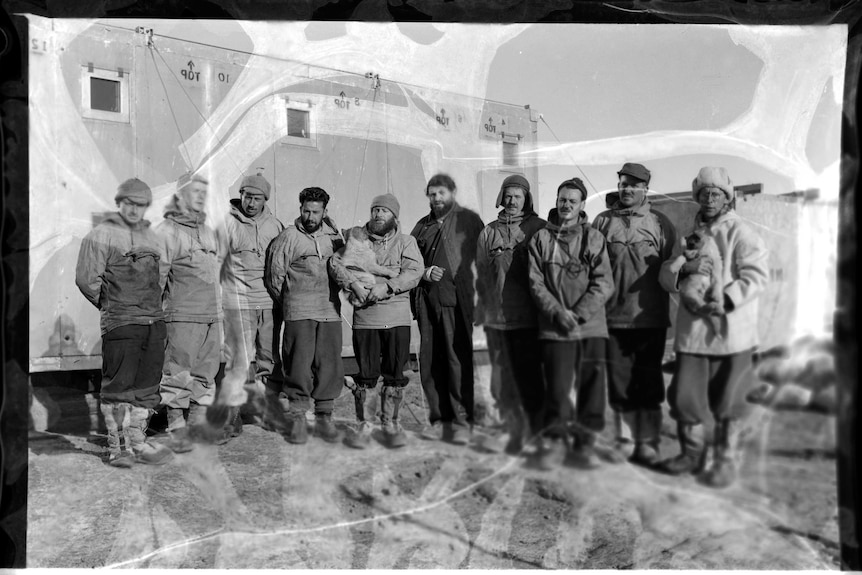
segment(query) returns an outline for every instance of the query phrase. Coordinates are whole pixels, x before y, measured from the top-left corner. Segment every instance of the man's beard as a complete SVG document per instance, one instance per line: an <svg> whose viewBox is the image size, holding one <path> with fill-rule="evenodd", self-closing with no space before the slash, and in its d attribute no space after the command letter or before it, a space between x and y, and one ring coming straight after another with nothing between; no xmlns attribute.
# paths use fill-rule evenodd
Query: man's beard
<svg viewBox="0 0 862 575"><path fill-rule="evenodd" d="M442 207L432 206L432 211L434 212L435 216L439 217L447 214L451 210L454 205L454 200L444 204Z"/></svg>
<svg viewBox="0 0 862 575"><path fill-rule="evenodd" d="M317 222L310 220L302 221L301 222L306 232L311 233L315 232L320 228L322 224L322 220Z"/></svg>
<svg viewBox="0 0 862 575"><path fill-rule="evenodd" d="M370 220L368 223L368 228L370 232L376 235L380 236L384 236L397 227L395 218L391 219L383 222L378 222L374 220Z"/></svg>

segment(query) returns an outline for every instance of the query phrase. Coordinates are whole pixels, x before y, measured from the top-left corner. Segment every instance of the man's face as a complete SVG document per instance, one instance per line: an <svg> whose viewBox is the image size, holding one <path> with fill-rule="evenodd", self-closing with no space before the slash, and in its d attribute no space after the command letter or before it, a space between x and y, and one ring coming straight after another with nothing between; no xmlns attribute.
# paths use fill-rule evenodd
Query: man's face
<svg viewBox="0 0 862 575"><path fill-rule="evenodd" d="M572 221L579 215L583 201L580 190L571 188L563 188L558 193L556 204L557 210L560 220L567 223Z"/></svg>
<svg viewBox="0 0 862 575"><path fill-rule="evenodd" d="M313 233L319 229L326 214L326 210L323 203L319 201L307 201L301 204L300 211L300 220L305 230L309 233Z"/></svg>
<svg viewBox="0 0 862 575"><path fill-rule="evenodd" d="M639 206L643 202L647 189L647 183L626 174L620 176L618 184L619 201L623 206L628 207Z"/></svg>
<svg viewBox="0 0 862 575"><path fill-rule="evenodd" d="M502 205L506 214L510 216L522 215L526 200L525 192L521 187L515 186L510 186L503 191Z"/></svg>
<svg viewBox="0 0 862 575"><path fill-rule="evenodd" d="M191 211L198 212L203 211L206 203L207 189L207 185L202 182L196 181L191 181L180 190L179 194Z"/></svg>
<svg viewBox="0 0 862 575"><path fill-rule="evenodd" d="M432 210L436 215L445 214L454 205L455 199L455 190L449 190L446 186L438 185L440 186L432 186L425 192Z"/></svg>
<svg viewBox="0 0 862 575"><path fill-rule="evenodd" d="M119 212L123 220L130 225L134 225L141 221L149 204L136 202L128 198L124 198L118 203Z"/></svg>
<svg viewBox="0 0 862 575"><path fill-rule="evenodd" d="M377 235L384 235L390 231L395 227L395 218L393 212L386 208L381 206L375 206L371 211L371 217L369 221L368 226L371 232Z"/></svg>
<svg viewBox="0 0 862 575"><path fill-rule="evenodd" d="M241 200L240 206L244 215L253 218L261 214L266 201L265 195L255 189L245 189L240 192Z"/></svg>
<svg viewBox="0 0 862 575"><path fill-rule="evenodd" d="M701 213L706 219L710 219L714 218L720 214L722 210L729 202L726 195L721 189L712 187L705 187L700 190L697 195Z"/></svg>

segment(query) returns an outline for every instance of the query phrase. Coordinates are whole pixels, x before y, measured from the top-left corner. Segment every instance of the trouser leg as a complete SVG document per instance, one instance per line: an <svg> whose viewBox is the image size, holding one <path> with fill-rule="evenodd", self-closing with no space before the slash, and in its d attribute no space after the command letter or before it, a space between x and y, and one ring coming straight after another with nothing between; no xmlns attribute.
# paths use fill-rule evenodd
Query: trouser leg
<svg viewBox="0 0 862 575"><path fill-rule="evenodd" d="M417 306L417 318L420 334L420 352L419 356L420 370L420 380L428 405L428 415L430 423L444 420L443 409L447 406L441 406L442 401L445 396L438 392L438 388L445 380L445 374L440 374L440 367L441 361L435 361L435 356L443 351L438 351L436 345L438 337L437 319L433 315L427 304L420 296ZM450 414L447 410L446 415L448 421L452 421Z"/></svg>
<svg viewBox="0 0 862 575"><path fill-rule="evenodd" d="M257 323L255 310L224 309L224 331L226 359L225 374L219 385L218 394L218 403L226 406L239 407L247 401L247 393L244 386L248 383L250 366L254 351L255 334Z"/></svg>
<svg viewBox="0 0 862 575"><path fill-rule="evenodd" d="M344 373L341 355L342 343L341 322L317 322L315 333L316 340L312 368L315 379L311 395L314 400L314 414L332 414L335 400L339 397L344 384Z"/></svg>
<svg viewBox="0 0 862 575"><path fill-rule="evenodd" d="M601 432L604 428L606 399L605 366L606 342L605 338L586 338L577 342L575 363L577 375L575 381L576 391L576 418L578 429L594 434Z"/></svg>
<svg viewBox="0 0 862 575"><path fill-rule="evenodd" d="M148 326L140 325L124 325L107 332L103 337L102 354L102 376L100 398L104 401L116 403L133 401L135 397L138 372L148 342L149 330Z"/></svg>
<svg viewBox="0 0 862 575"><path fill-rule="evenodd" d="M540 346L538 338L538 331L534 329L509 331L511 363L518 396L525 412L529 426L530 434L534 436L541 432L543 425L543 413L545 393L545 388L542 371Z"/></svg>
<svg viewBox="0 0 862 575"><path fill-rule="evenodd" d="M442 328L439 341L445 351L446 365L446 399L442 401L448 403L447 411L451 413L450 421L461 426L473 422L473 366L471 332L464 324L461 310L457 307L444 307L441 312Z"/></svg>
<svg viewBox="0 0 862 575"><path fill-rule="evenodd" d="M204 408L212 404L215 399L215 378L219 368L221 353L224 341L222 321L206 324L201 324L201 330L203 334L202 342L195 358L190 373L192 377L192 383L190 401L190 407L196 404Z"/></svg>
<svg viewBox="0 0 862 575"><path fill-rule="evenodd" d="M282 347L282 355L284 359L285 390L290 401L291 411L307 412L311 405L311 395L313 384L313 375L312 368L315 354L316 334L316 322L312 320L300 320L296 321L286 321L284 325L284 335Z"/></svg>
<svg viewBox="0 0 862 575"><path fill-rule="evenodd" d="M564 341L542 340L541 345L541 351L545 385L544 424L544 435L551 438L562 438L566 436L569 423L572 419L574 411L570 398L570 394L574 383L575 369L576 346L574 341Z"/></svg>

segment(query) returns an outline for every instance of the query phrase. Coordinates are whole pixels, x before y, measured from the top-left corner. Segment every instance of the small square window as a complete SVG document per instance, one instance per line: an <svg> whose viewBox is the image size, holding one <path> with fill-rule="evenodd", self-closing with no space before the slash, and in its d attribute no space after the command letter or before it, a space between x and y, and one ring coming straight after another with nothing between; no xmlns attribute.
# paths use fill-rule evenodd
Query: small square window
<svg viewBox="0 0 862 575"><path fill-rule="evenodd" d="M518 143L507 142L503 141L503 165L510 166L518 166Z"/></svg>
<svg viewBox="0 0 862 575"><path fill-rule="evenodd" d="M84 118L89 119L125 123L130 123L131 118L129 101L130 95L130 73L120 68L112 70L96 68L90 65L81 67L81 113Z"/></svg>
<svg viewBox="0 0 862 575"><path fill-rule="evenodd" d="M291 108L287 108L287 135L291 137L310 138L309 112L307 110L303 110Z"/></svg>
<svg viewBox="0 0 862 575"><path fill-rule="evenodd" d="M119 113L121 112L121 83L118 81L107 80L102 78L90 77L90 109Z"/></svg>

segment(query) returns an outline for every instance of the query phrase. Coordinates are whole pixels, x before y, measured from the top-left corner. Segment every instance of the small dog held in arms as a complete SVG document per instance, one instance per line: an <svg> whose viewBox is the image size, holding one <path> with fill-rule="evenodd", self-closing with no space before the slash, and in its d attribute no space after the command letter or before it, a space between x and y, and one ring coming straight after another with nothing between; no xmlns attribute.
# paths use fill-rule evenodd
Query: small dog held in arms
<svg viewBox="0 0 862 575"><path fill-rule="evenodd" d="M341 257L342 264L348 269L355 278L359 282L368 290L376 284L376 277L393 278L399 273L378 264L373 250L372 243L364 227L357 226L350 229L346 235L346 244ZM348 302L357 307L361 307L354 293L348 290Z"/></svg>
<svg viewBox="0 0 862 575"><path fill-rule="evenodd" d="M716 315L706 315L710 312L723 310L724 302L722 279L722 259L714 239L700 230L696 230L684 239L685 247L683 254L687 262L699 257L709 259L712 263L712 273L708 276L701 274L691 274L680 280L679 287L680 298L683 304L689 312L699 315L705 315L717 337L721 339L721 317Z"/></svg>

